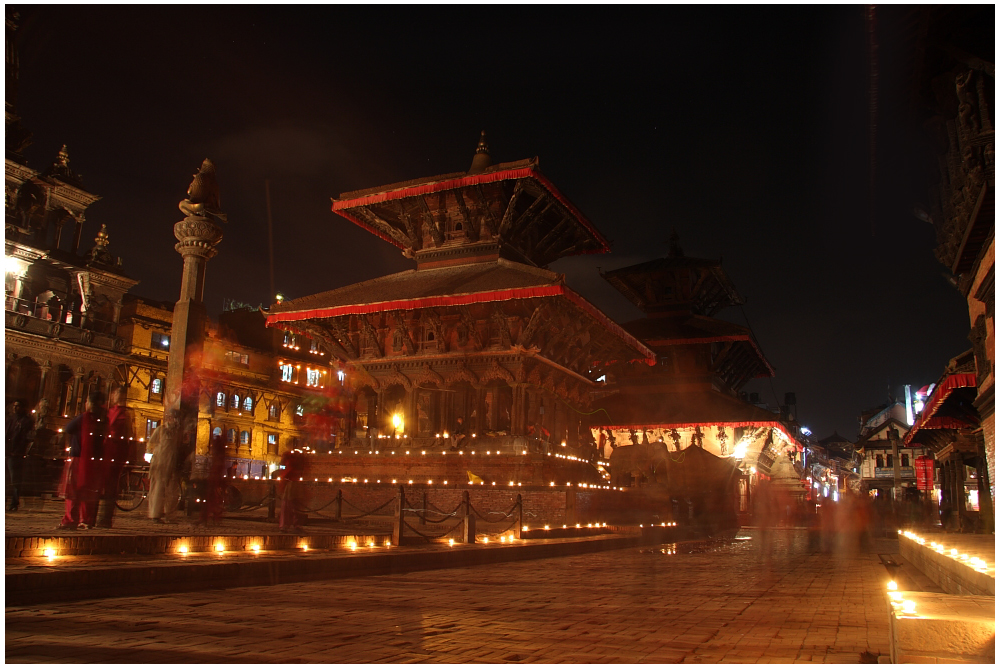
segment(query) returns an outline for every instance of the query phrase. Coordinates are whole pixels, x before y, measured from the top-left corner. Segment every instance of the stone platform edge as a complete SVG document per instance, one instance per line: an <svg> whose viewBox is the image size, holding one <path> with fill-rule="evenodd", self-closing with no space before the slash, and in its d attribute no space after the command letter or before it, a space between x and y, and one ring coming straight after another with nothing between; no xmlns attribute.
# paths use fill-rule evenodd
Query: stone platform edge
<svg viewBox="0 0 1000 670"><path fill-rule="evenodd" d="M981 572L968 565L945 554L939 553L928 545L923 545L900 534L899 539L900 553L904 558L945 591L954 595L995 596L995 576L990 572Z"/></svg>
<svg viewBox="0 0 1000 670"><path fill-rule="evenodd" d="M276 585L286 583L402 573L554 557L634 547L660 541L654 538L632 535L549 543L506 545L459 545L453 548L437 548L424 551L389 551L349 553L332 556L253 557L217 563L190 563L133 565L83 568L76 570L8 573L5 578L6 606L24 606L53 602L185 592L224 588Z"/></svg>

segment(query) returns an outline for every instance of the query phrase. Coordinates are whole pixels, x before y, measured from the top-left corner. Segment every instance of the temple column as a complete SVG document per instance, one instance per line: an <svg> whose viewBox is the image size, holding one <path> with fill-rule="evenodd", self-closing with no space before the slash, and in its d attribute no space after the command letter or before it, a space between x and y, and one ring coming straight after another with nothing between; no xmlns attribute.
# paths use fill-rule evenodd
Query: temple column
<svg viewBox="0 0 1000 670"><path fill-rule="evenodd" d="M377 392L375 400L375 408L369 410L369 426L371 430L372 437L377 437L382 434L386 433L386 426L383 425L387 419L386 413L383 410L385 399L385 393L384 388L380 388Z"/></svg>
<svg viewBox="0 0 1000 670"><path fill-rule="evenodd" d="M223 238L221 223L226 221L225 215L218 209L219 198L214 166L206 158L188 190L188 198L178 205L186 217L174 225L174 234L178 241L174 249L183 256L183 265L180 296L174 307L163 407L165 412L178 411L181 429L178 442L166 448L175 451L178 464L196 449L197 439L199 403L201 384L199 374L202 368L202 357L207 317L203 299L205 277L208 260L217 254L216 246Z"/></svg>
<svg viewBox="0 0 1000 670"><path fill-rule="evenodd" d="M520 436L525 434L526 422L526 409L525 404L526 388L526 384L522 383L514 383L512 387L511 431L511 434Z"/></svg>
<svg viewBox="0 0 1000 670"><path fill-rule="evenodd" d="M484 434L487 423L485 415L486 395L486 388L480 386L475 389L475 410L474 432L480 435Z"/></svg>

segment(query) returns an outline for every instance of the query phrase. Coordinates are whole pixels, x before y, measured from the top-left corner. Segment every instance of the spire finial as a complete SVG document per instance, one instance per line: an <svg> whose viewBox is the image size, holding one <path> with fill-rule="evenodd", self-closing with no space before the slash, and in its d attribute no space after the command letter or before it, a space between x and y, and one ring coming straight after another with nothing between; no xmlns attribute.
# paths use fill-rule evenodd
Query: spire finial
<svg viewBox="0 0 1000 670"><path fill-rule="evenodd" d="M67 146L66 144L63 144L61 148L57 154L57 164L61 167L68 168L69 160L69 156Z"/></svg>
<svg viewBox="0 0 1000 670"><path fill-rule="evenodd" d="M492 162L486 138L486 132L483 130L476 148L472 164L468 172L470 174L481 173L491 166Z"/></svg>
<svg viewBox="0 0 1000 670"><path fill-rule="evenodd" d="M95 248L105 252L109 244L109 237L106 224L102 224L101 228L94 240L95 242Z"/></svg>

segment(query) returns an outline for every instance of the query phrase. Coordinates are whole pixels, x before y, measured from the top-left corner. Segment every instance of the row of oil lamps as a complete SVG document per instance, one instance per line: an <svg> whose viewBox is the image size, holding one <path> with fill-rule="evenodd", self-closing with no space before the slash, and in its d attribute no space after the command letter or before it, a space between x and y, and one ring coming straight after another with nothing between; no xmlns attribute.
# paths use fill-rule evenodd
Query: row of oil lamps
<svg viewBox="0 0 1000 670"><path fill-rule="evenodd" d="M960 554L958 550L954 548L949 550L942 544L934 542L929 542L930 547L940 554L961 562L979 572L986 572L989 568L987 562L975 556L971 557L967 554ZM906 531L898 530L898 534L922 546L927 543L925 539L910 531Z"/></svg>

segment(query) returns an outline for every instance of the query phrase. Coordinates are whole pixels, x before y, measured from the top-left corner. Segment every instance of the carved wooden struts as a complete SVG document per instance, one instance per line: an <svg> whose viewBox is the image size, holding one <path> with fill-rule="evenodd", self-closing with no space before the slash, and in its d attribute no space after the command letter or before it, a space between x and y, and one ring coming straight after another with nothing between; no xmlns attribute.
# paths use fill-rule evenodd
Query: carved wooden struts
<svg viewBox="0 0 1000 670"><path fill-rule="evenodd" d="M409 330L406 325L406 313L402 311L395 311L393 315L395 325L393 335L394 344L398 334L401 340L407 355L414 355L416 351L415 345L410 335Z"/></svg>
<svg viewBox="0 0 1000 670"><path fill-rule="evenodd" d="M424 222L430 233L436 247L440 247L443 243L445 238L443 230L440 223L436 221L431 210L426 201L425 196L417 196L415 199L420 206L423 216Z"/></svg>
<svg viewBox="0 0 1000 670"><path fill-rule="evenodd" d="M461 189L456 189L454 192L457 205L463 220L463 231L468 240L475 242L479 240L479 230L474 221L466 203Z"/></svg>
<svg viewBox="0 0 1000 670"><path fill-rule="evenodd" d="M356 360L360 357L360 353L347 331L341 323L338 317L333 317L326 320L326 322L329 326L330 330L346 353L349 360Z"/></svg>
<svg viewBox="0 0 1000 670"><path fill-rule="evenodd" d="M508 231L514 218L514 212L515 204L518 200L525 189L523 181L519 180L515 185L513 194L510 199L502 219L499 224L497 231L490 231L495 234L499 233L504 234Z"/></svg>
<svg viewBox="0 0 1000 670"><path fill-rule="evenodd" d="M310 319L300 323L300 329L314 339L320 341L334 355L345 360L350 358L349 353L329 332L318 320Z"/></svg>
<svg viewBox="0 0 1000 670"><path fill-rule="evenodd" d="M548 303L542 303L535 308L527 323L522 329L519 335L517 342L519 346L527 348L531 343L538 329L543 321L545 315L548 311Z"/></svg>
<svg viewBox="0 0 1000 670"><path fill-rule="evenodd" d="M353 209L351 213L364 223L376 230L383 232L398 242L405 247L410 241L404 233L395 226L389 223L365 207Z"/></svg>
<svg viewBox="0 0 1000 670"><path fill-rule="evenodd" d="M376 354L380 359L385 356L383 344L380 340L377 330L372 324L366 314L358 315L359 327L371 343Z"/></svg>
<svg viewBox="0 0 1000 670"><path fill-rule="evenodd" d="M412 247L415 251L421 249L423 245L423 238L420 226L406 210L403 200L395 202L395 209L406 230L407 236Z"/></svg>
<svg viewBox="0 0 1000 670"><path fill-rule="evenodd" d="M511 336L507 317L499 303L497 303L491 316L494 324L498 330L502 348L511 348Z"/></svg>
<svg viewBox="0 0 1000 670"><path fill-rule="evenodd" d="M483 220L490 234L494 236L497 235L503 223L498 220L496 215L489 204L489 200L484 192L482 185L476 185L476 191L480 198L480 206L484 213ZM517 186L514 187L516 192Z"/></svg>
<svg viewBox="0 0 1000 670"><path fill-rule="evenodd" d="M461 306L459 310L461 317L461 323L466 327L469 339L473 344L474 351L478 351L483 349L483 342L478 330L476 322L472 316L471 311L467 306Z"/></svg>

